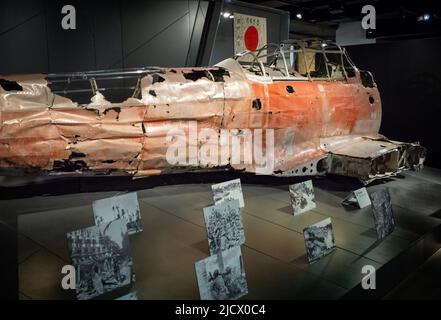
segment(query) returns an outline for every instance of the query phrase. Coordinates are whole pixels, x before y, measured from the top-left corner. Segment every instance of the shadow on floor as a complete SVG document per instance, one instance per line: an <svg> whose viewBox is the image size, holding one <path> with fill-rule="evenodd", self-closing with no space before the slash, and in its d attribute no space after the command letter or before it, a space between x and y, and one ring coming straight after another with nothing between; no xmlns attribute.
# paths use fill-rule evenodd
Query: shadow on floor
<svg viewBox="0 0 441 320"><path fill-rule="evenodd" d="M152 188L157 186L187 184L214 183L240 178L242 183L247 184L257 184L275 186L284 186L312 179L317 186L332 190L333 189L349 191L355 185L362 185L358 180L352 178L332 176L332 179L324 177L280 177L260 175L256 175L252 173L248 173L228 171L220 171L216 172L182 173L158 175L133 180L131 176L107 176L85 177L61 177L59 178L37 183L30 181L18 186L0 186L0 199L4 200L22 198L26 198L36 196L50 196L68 194L89 192L118 191L133 191Z"/></svg>

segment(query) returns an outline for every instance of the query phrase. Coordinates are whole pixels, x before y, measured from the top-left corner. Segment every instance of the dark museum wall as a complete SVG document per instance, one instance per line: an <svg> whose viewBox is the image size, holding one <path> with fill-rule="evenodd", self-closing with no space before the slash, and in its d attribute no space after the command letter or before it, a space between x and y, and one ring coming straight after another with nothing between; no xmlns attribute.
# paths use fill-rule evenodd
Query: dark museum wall
<svg viewBox="0 0 441 320"><path fill-rule="evenodd" d="M129 1L117 0L100 1L58 0L28 0L12 1L0 0L0 74L19 73L49 73L69 71L81 71L125 67L156 66L194 66L209 2L194 0L157 1L149 0L133 0ZM76 8L77 30L62 30L61 25L61 8L68 3Z"/></svg>
<svg viewBox="0 0 441 320"><path fill-rule="evenodd" d="M441 150L439 146L441 135L440 117L441 113L441 38L426 38L374 44L346 47L353 61L359 68L371 71L379 88L383 105L383 117L381 129L381 133L392 139L404 141L420 141L428 150L426 165L441 168Z"/></svg>
<svg viewBox="0 0 441 320"><path fill-rule="evenodd" d="M21 73L49 73L149 66L171 67L196 65L198 52L209 7L209 0L107 0L82 1L78 0L22 0L16 1L0 0L0 74ZM288 13L236 1L232 3L225 3L221 10L268 17L268 41L275 42L288 38L289 24L289 17ZM221 17L215 42L213 58L209 63L214 63L233 55L233 20ZM74 5L77 16L77 30L62 30L61 25L62 15L61 10L65 4Z"/></svg>

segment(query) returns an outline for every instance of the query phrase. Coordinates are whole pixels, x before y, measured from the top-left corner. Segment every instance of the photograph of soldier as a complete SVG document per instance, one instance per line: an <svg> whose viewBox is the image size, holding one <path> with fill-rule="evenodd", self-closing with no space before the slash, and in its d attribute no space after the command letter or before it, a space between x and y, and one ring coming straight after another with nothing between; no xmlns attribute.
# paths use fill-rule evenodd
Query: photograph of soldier
<svg viewBox="0 0 441 320"><path fill-rule="evenodd" d="M248 290L246 278L240 247L234 247L200 261L195 264L200 296L202 300L235 300L247 294Z"/></svg>

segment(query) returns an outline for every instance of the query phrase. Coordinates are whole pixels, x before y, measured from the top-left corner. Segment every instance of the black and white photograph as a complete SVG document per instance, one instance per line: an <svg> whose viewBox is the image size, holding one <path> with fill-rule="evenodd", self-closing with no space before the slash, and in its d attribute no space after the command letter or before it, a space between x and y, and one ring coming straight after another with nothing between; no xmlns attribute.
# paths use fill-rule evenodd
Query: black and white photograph
<svg viewBox="0 0 441 320"><path fill-rule="evenodd" d="M137 292L132 292L115 299L116 300L139 300L137 294Z"/></svg>
<svg viewBox="0 0 441 320"><path fill-rule="evenodd" d="M229 200L210 207L204 208L204 216L210 252L211 256L212 255L230 248L242 245L245 241L244 230L242 220L241 211L238 200Z"/></svg>
<svg viewBox="0 0 441 320"><path fill-rule="evenodd" d="M394 231L395 227L395 222L392 208L390 195L388 189L382 189L371 194L372 207L378 239L382 239Z"/></svg>
<svg viewBox="0 0 441 320"><path fill-rule="evenodd" d="M128 285L133 282L135 278L132 259L130 253L130 246L126 223L121 219L108 222L100 225L74 231L67 234L68 245L72 262L76 271L76 291L78 300L88 300L121 287Z"/></svg>
<svg viewBox="0 0 441 320"><path fill-rule="evenodd" d="M236 300L248 293L248 289L244 267L240 247L234 247L197 262L195 265L197 278L201 300Z"/></svg>
<svg viewBox="0 0 441 320"><path fill-rule="evenodd" d="M326 219L321 221L304 229L303 231L308 261L310 263L314 262L332 252L336 248L334 237L332 225L331 218Z"/></svg>
<svg viewBox="0 0 441 320"><path fill-rule="evenodd" d="M122 219L126 221L129 235L137 233L143 230L138 199L136 192L133 192L108 198L97 200L93 202L93 208L95 220L95 224L98 225L118 219Z"/></svg>
<svg viewBox="0 0 441 320"><path fill-rule="evenodd" d="M216 205L224 201L230 200L234 199L239 201L240 208L244 208L244 202L242 190L241 183L240 179L236 179L213 185L212 186L213 198Z"/></svg>
<svg viewBox="0 0 441 320"><path fill-rule="evenodd" d="M308 180L300 183L294 184L289 186L289 188L291 203L294 216L308 211L316 207L313 187L312 180Z"/></svg>

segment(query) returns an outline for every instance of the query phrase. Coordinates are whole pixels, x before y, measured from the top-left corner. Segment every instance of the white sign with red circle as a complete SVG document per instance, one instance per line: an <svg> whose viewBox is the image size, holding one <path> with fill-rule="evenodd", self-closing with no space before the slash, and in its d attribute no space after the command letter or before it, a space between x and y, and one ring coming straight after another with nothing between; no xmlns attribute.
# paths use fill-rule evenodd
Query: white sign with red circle
<svg viewBox="0 0 441 320"><path fill-rule="evenodd" d="M236 13L234 13L234 48L235 54L242 52L246 50L253 51L267 44L267 23L266 18L262 17L253 16ZM247 55L240 59L243 61L252 61L253 59L252 55ZM266 62L266 58L262 58L261 61ZM265 54L264 52L261 53Z"/></svg>

